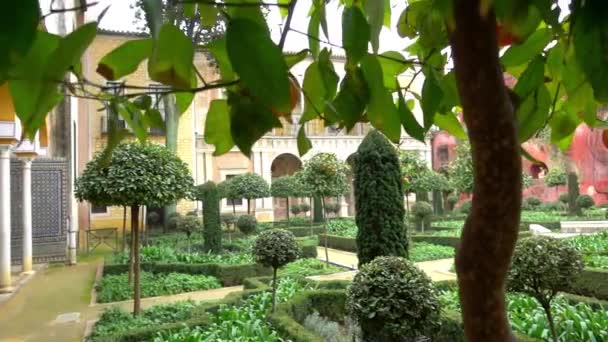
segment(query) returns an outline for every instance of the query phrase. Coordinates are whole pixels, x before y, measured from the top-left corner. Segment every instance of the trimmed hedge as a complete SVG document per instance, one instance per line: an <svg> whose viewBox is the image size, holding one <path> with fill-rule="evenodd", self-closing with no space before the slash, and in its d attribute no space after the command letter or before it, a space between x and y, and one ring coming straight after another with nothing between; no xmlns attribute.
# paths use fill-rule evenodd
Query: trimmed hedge
<svg viewBox="0 0 608 342"><path fill-rule="evenodd" d="M327 235L327 247L330 248L337 249L345 251L353 252L357 253L357 249L356 238L344 237L333 235L319 234L319 246L321 246L321 241L325 241L324 240Z"/></svg>
<svg viewBox="0 0 608 342"><path fill-rule="evenodd" d="M605 300L608 300L608 270L596 268L585 268L581 274L576 278L568 291L573 294Z"/></svg>
<svg viewBox="0 0 608 342"><path fill-rule="evenodd" d="M302 237L311 236L311 227L309 226L300 226L296 227L290 227L284 228L287 230L291 232L297 237ZM325 230L323 226L315 225L313 226L312 227L312 231L313 235L322 234L323 234Z"/></svg>
<svg viewBox="0 0 608 342"><path fill-rule="evenodd" d="M317 247L319 243L317 239L318 238L298 238L297 241L302 253L301 257L304 258L316 258L317 256Z"/></svg>
<svg viewBox="0 0 608 342"><path fill-rule="evenodd" d="M272 274L272 270L257 264L233 265L209 264L141 264L142 271L153 273L170 273L172 272L190 274L202 274L217 277L223 286L232 286L242 284L245 278L264 276ZM112 275L124 273L128 272L128 265L104 265L103 273Z"/></svg>

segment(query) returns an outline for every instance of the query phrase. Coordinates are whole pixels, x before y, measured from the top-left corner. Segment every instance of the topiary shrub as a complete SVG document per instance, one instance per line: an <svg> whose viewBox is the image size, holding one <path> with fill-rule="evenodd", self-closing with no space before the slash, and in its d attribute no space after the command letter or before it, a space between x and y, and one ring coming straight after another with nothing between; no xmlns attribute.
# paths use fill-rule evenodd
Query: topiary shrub
<svg viewBox="0 0 608 342"><path fill-rule="evenodd" d="M545 202L538 206L538 210L543 211L564 211L567 209L567 205L561 202L557 201L555 202Z"/></svg>
<svg viewBox="0 0 608 342"><path fill-rule="evenodd" d="M536 210L541 204L542 203L541 200L536 197L532 196L525 198L522 203L522 208L526 209L527 210Z"/></svg>
<svg viewBox="0 0 608 342"><path fill-rule="evenodd" d="M235 214L231 213L224 213L226 214L221 214L220 219L222 224L226 225L227 227L231 226L235 224L237 220L237 216Z"/></svg>
<svg viewBox="0 0 608 342"><path fill-rule="evenodd" d="M180 219L182 216L181 214L177 212L174 212L170 214L168 218L168 223L167 228L174 231L177 230L177 224Z"/></svg>
<svg viewBox="0 0 608 342"><path fill-rule="evenodd" d="M576 200L576 204L577 208L584 209L588 209L594 206L595 202L591 196L587 195L580 195Z"/></svg>
<svg viewBox="0 0 608 342"><path fill-rule="evenodd" d="M331 203L326 203L325 206L325 212L326 214L330 214L336 216L337 216L341 209L341 205L338 203L333 202Z"/></svg>
<svg viewBox="0 0 608 342"><path fill-rule="evenodd" d="M160 216L157 212L151 211L152 212L148 212L146 217L148 225L157 225L160 221Z"/></svg>
<svg viewBox="0 0 608 342"><path fill-rule="evenodd" d="M272 310L274 313L276 302L277 272L278 268L296 260L300 254L300 250L295 235L291 232L281 229L271 229L261 233L256 240L253 247L252 252L256 262L264 266L273 268L272 295Z"/></svg>
<svg viewBox="0 0 608 342"><path fill-rule="evenodd" d="M510 271L508 277L508 286L510 290L527 294L535 298L542 306L546 314L554 342L558 341L550 308L551 302L558 292L568 288L583 269L583 264L581 256L576 249L563 240L537 236L524 239L518 242L515 248Z"/></svg>
<svg viewBox="0 0 608 342"><path fill-rule="evenodd" d="M467 200L463 202L462 202L460 206L458 208L458 212L462 214L466 214L468 215L470 213L472 205L472 201L471 200Z"/></svg>
<svg viewBox="0 0 608 342"><path fill-rule="evenodd" d="M185 233L188 241L188 251L190 251L190 242L192 234L200 231L202 227L202 222L198 217L190 215L181 216L176 219L176 224L177 230Z"/></svg>
<svg viewBox="0 0 608 342"><path fill-rule="evenodd" d="M204 227L203 234L204 240L203 247L205 252L211 252L218 253L221 251L222 239L222 235L220 217L220 201L218 189L215 183L211 181L209 181L200 188L202 197L203 207L203 223Z"/></svg>
<svg viewBox="0 0 608 342"><path fill-rule="evenodd" d="M347 310L350 316L358 322L361 327L364 341L409 341L430 334L439 327L440 313L440 308L434 287L430 278L410 261L399 257L385 257L381 256L362 266L347 291Z"/></svg>
<svg viewBox="0 0 608 342"><path fill-rule="evenodd" d="M290 209L292 214L295 216L296 216L302 212L301 209L301 205L297 204L293 205L292 205Z"/></svg>
<svg viewBox="0 0 608 342"><path fill-rule="evenodd" d="M252 215L243 215L238 218L238 219L236 224L238 229L244 234L249 235L247 234L251 234L256 231L257 225L257 219Z"/></svg>
<svg viewBox="0 0 608 342"><path fill-rule="evenodd" d="M453 210L459 199L457 195L456 194L452 194L447 197L447 203L451 211L452 210Z"/></svg>
<svg viewBox="0 0 608 342"><path fill-rule="evenodd" d="M568 204L569 200L569 193L563 193L559 195L559 202L566 204Z"/></svg>
<svg viewBox="0 0 608 342"><path fill-rule="evenodd" d="M197 210L194 210L190 211L185 215L189 216L193 216L198 217L199 215Z"/></svg>
<svg viewBox="0 0 608 342"><path fill-rule="evenodd" d="M301 212L305 214L309 212L311 208L309 204L307 203L302 203L298 205Z"/></svg>
<svg viewBox="0 0 608 342"><path fill-rule="evenodd" d="M372 130L365 138L359 147L354 158L354 187L356 210L356 222L358 229L356 240L358 251L359 266L367 263L379 256L397 256L408 257L408 244L406 228L404 224L403 185L398 155L394 146L378 131Z"/></svg>
<svg viewBox="0 0 608 342"><path fill-rule="evenodd" d="M433 214L433 207L430 203L422 201L418 201L412 206L411 211L412 215L416 223L420 225L422 233L424 232L425 224L430 223L430 219Z"/></svg>

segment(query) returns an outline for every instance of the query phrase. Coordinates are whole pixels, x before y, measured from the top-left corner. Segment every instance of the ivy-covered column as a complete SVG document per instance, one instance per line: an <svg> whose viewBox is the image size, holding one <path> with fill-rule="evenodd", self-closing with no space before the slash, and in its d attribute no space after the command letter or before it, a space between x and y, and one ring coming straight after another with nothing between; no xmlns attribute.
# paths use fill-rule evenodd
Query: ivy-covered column
<svg viewBox="0 0 608 342"><path fill-rule="evenodd" d="M0 145L0 233L0 293L5 293L12 292L11 267L11 222L10 218L11 210L10 185L10 145Z"/></svg>

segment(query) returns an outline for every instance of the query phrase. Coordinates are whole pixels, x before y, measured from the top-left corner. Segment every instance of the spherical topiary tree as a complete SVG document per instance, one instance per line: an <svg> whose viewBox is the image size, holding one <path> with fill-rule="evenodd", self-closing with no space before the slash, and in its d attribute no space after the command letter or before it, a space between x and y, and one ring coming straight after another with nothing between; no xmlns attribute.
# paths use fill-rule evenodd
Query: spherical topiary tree
<svg viewBox="0 0 608 342"><path fill-rule="evenodd" d="M463 201L458 208L458 212L464 214L469 214L471 210L472 203L471 200L465 200L467 201Z"/></svg>
<svg viewBox="0 0 608 342"><path fill-rule="evenodd" d="M522 203L522 208L528 210L536 210L541 204L542 203L540 199L536 197L532 196L525 198Z"/></svg>
<svg viewBox="0 0 608 342"><path fill-rule="evenodd" d="M595 204L595 202L591 196L587 195L580 195L576 200L576 206L582 210L592 208Z"/></svg>
<svg viewBox="0 0 608 342"><path fill-rule="evenodd" d="M347 291L347 310L349 315L358 322L361 327L364 341L409 341L423 336L427 336L438 327L440 316L440 306L431 279L411 262L403 258L397 257L385 257L381 256L362 266Z"/></svg>
<svg viewBox="0 0 608 342"><path fill-rule="evenodd" d="M226 199L230 201L232 205L233 210L233 214L236 214L236 200L242 199L238 195L235 188L233 181L234 177L225 180L217 185L218 191L218 195L220 199Z"/></svg>
<svg viewBox="0 0 608 342"><path fill-rule="evenodd" d="M226 231L228 232L228 236L229 242L232 242L231 238L231 234L234 229L235 225L237 221L237 217L235 214L231 213L227 213L225 214L221 214L220 216L220 220L222 224L226 227Z"/></svg>
<svg viewBox="0 0 608 342"><path fill-rule="evenodd" d="M198 195L198 199L202 201L203 205L203 239L204 237L203 247L204 251L218 253L222 250L222 235L220 217L220 199L218 189L215 183L210 181L198 187L199 191Z"/></svg>
<svg viewBox="0 0 608 342"><path fill-rule="evenodd" d="M81 201L88 201L97 205L131 206L131 227L132 233L134 304L134 315L138 315L140 311L140 269L138 220L140 206L162 207L192 195L193 182L187 165L168 149L160 145L149 143L129 143L116 146L110 155L99 153L88 163L82 174L77 180L75 186L75 197Z"/></svg>
<svg viewBox="0 0 608 342"><path fill-rule="evenodd" d="M558 338L555 329L550 307L551 302L558 292L568 289L573 280L583 269L583 263L580 255L576 249L563 240L537 236L524 239L518 242L515 249L511 269L508 276L508 286L510 290L527 294L535 298L542 306L546 314L554 341L558 342Z"/></svg>
<svg viewBox="0 0 608 342"><path fill-rule="evenodd" d="M256 231L257 225L257 221L254 215L241 215L237 220L236 224L238 228L242 233L247 235L251 234Z"/></svg>
<svg viewBox="0 0 608 342"><path fill-rule="evenodd" d="M306 215L310 210L311 209L309 204L307 203L300 203L299 206L300 212L304 213Z"/></svg>
<svg viewBox="0 0 608 342"><path fill-rule="evenodd" d="M354 159L354 189L356 209L356 222L358 229L356 240L358 252L359 266L367 263L379 256L408 256L408 244L406 228L404 224L403 186L398 155L394 146L379 131L373 130L365 138L359 147Z"/></svg>
<svg viewBox="0 0 608 342"><path fill-rule="evenodd" d="M185 233L187 237L187 246L189 252L190 250L190 243L192 234L199 232L201 230L202 226L201 220L197 216L189 215L184 216L180 216L177 220L176 224L177 230Z"/></svg>
<svg viewBox="0 0 608 342"><path fill-rule="evenodd" d="M569 197L570 199L569 193L561 193L559 196L559 200L561 203L568 204L569 202Z"/></svg>
<svg viewBox="0 0 608 342"><path fill-rule="evenodd" d="M544 180L546 185L550 187L555 187L556 189L556 195L560 185L566 185L567 183L567 175L565 171L560 168L553 168L549 170L545 176Z"/></svg>
<svg viewBox="0 0 608 342"><path fill-rule="evenodd" d="M174 212L170 214L167 220L168 224L165 226L170 230L177 230L177 224L178 220L183 216L181 214L177 212Z"/></svg>
<svg viewBox="0 0 608 342"><path fill-rule="evenodd" d="M295 178L292 176L283 176L273 180L271 184L270 191L272 196L278 198L282 198L286 199L286 217L289 226L290 214L290 197L295 196L297 192L295 181Z"/></svg>
<svg viewBox="0 0 608 342"><path fill-rule="evenodd" d="M416 223L420 225L422 234L424 230L427 223L430 223L430 219L433 214L433 208L431 204L427 202L421 201L417 201L412 207L411 211L414 219Z"/></svg>
<svg viewBox="0 0 608 342"><path fill-rule="evenodd" d="M304 168L296 176L306 193L312 197L321 198L321 209L325 208L325 197L338 197L347 193L349 189L347 179L348 166L343 162L339 160L335 154L329 153L318 153L305 163ZM327 246L327 228L322 209L321 214L323 219L325 235L324 243L325 247L326 261L329 261ZM315 201L315 210L319 209Z"/></svg>
<svg viewBox="0 0 608 342"><path fill-rule="evenodd" d="M271 229L261 233L256 240L253 247L252 252L256 262L273 269L272 294L272 311L275 312L276 300L277 276L277 269L296 260L301 253L294 234L289 231L281 229Z"/></svg>
<svg viewBox="0 0 608 342"><path fill-rule="evenodd" d="M297 216L302 212L301 209L301 205L297 204L296 205L292 205L290 209L291 213L295 216Z"/></svg>
<svg viewBox="0 0 608 342"><path fill-rule="evenodd" d="M240 198L245 198L247 201L247 213L251 215L251 200L270 196L270 191L268 183L260 175L253 173L244 173L231 178L229 182L229 192L233 197Z"/></svg>
<svg viewBox="0 0 608 342"><path fill-rule="evenodd" d="M459 199L457 195L456 194L452 194L447 197L447 202L449 206L450 210L453 210Z"/></svg>

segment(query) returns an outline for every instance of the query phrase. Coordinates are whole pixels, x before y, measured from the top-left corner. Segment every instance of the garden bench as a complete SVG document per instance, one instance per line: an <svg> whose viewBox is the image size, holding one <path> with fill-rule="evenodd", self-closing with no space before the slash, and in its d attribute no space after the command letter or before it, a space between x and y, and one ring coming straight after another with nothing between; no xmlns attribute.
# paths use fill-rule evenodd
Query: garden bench
<svg viewBox="0 0 608 342"><path fill-rule="evenodd" d="M604 230L608 230L608 221L564 221L560 222L561 233L593 233L598 232Z"/></svg>

